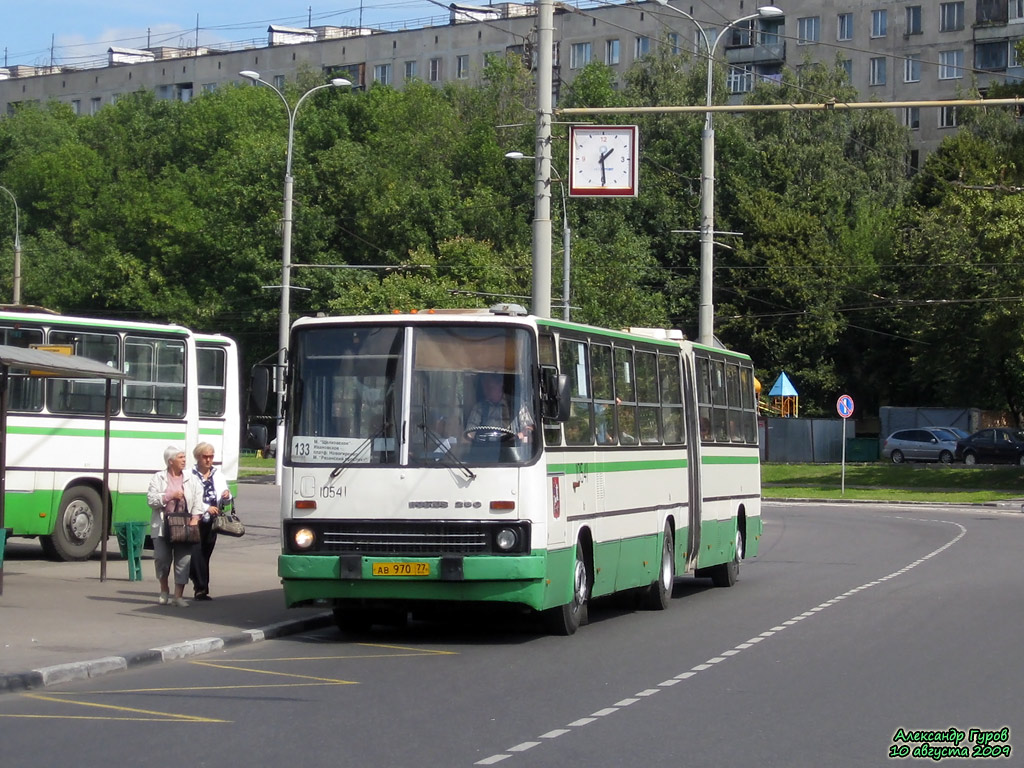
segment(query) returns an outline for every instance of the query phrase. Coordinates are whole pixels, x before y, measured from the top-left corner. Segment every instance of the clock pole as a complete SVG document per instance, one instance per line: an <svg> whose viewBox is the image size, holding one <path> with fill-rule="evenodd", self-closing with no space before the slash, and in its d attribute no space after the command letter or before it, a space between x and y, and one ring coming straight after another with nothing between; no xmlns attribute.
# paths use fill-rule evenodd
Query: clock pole
<svg viewBox="0 0 1024 768"><path fill-rule="evenodd" d="M532 233L533 267L532 312L536 317L551 317L551 260L552 246L551 223L551 160L554 8L552 0L538 0L538 18L537 115L535 157L535 213Z"/></svg>

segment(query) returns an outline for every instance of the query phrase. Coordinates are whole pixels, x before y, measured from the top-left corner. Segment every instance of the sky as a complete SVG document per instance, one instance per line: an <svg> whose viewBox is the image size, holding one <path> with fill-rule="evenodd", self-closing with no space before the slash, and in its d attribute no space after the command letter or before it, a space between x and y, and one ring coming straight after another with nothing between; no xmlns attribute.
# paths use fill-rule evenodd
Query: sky
<svg viewBox="0 0 1024 768"><path fill-rule="evenodd" d="M269 24L298 27L312 26L385 26L405 21L411 26L424 26L427 18L446 16L448 0L324 0L251 0L243 1L227 0L72 0L52 2L48 0L0 0L0 66L29 65L43 66L51 64L69 66L95 66L105 59L108 47L144 48L151 46L192 47L198 31L199 46L259 41L265 44ZM488 0L475 0L474 5L486 5Z"/></svg>

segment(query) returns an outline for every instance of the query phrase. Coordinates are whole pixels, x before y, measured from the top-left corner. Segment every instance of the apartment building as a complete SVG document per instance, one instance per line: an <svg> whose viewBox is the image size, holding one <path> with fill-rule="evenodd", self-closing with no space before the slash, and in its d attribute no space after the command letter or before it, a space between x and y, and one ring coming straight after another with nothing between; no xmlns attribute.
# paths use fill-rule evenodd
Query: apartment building
<svg viewBox="0 0 1024 768"><path fill-rule="evenodd" d="M621 73L660 44L704 56L704 35L714 47L717 60L728 66L728 87L736 102L760 80L778 79L784 67L798 70L809 63L842 63L863 100L901 101L954 99L976 85L983 91L994 82L1019 82L1024 76L1016 45L1024 34L1024 0L909 0L777 0L783 15L746 22L722 33L731 21L757 12L758 0L671 0L668 8L656 2L609 3L578 0L575 4L555 3L554 97L589 61L600 60ZM184 48L110 49L101 65L82 68L16 65L0 70L0 114L8 114L23 104L53 100L67 102L78 114L91 114L127 93L148 88L161 98L185 100L228 83L246 82L237 73L253 69L280 88L302 68L348 78L359 88L378 82L400 88L412 78L438 84L478 79L488 55L513 53L535 63L535 5L503 3L479 7L452 4L449 14L418 28L396 29L323 27L296 29L270 26L265 43ZM929 150L957 127L957 108L912 107L898 110L899 117L914 133L918 150ZM824 100L828 96L809 94L807 101Z"/></svg>

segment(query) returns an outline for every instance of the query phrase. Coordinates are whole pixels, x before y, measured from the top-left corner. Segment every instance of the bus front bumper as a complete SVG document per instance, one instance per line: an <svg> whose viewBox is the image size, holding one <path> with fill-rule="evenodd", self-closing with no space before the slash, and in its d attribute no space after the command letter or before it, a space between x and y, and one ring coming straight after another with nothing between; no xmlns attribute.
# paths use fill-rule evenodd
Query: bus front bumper
<svg viewBox="0 0 1024 768"><path fill-rule="evenodd" d="M530 555L513 556L428 557L424 558L306 555L279 555L278 567L288 607L324 600L366 599L406 601L468 601L521 603L537 610L549 607L548 600L563 600L552 593L552 586L546 578L550 564L546 553L534 553Z"/></svg>

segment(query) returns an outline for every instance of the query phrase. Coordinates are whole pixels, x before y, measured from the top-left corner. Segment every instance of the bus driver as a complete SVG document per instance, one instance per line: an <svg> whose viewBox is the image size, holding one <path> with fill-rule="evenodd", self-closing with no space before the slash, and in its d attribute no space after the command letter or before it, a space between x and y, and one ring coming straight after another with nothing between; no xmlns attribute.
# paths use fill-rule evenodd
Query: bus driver
<svg viewBox="0 0 1024 768"><path fill-rule="evenodd" d="M503 376L498 373L482 373L480 383L481 397L470 410L466 424L467 433L479 433L494 429L514 434L520 441L526 442L531 439L535 422L526 403L521 404L513 417L514 408L510 397L505 394L503 387Z"/></svg>

